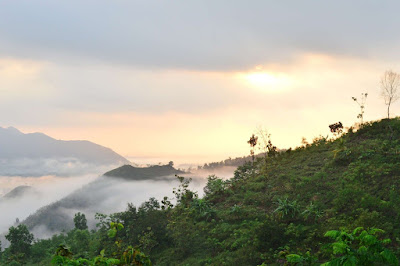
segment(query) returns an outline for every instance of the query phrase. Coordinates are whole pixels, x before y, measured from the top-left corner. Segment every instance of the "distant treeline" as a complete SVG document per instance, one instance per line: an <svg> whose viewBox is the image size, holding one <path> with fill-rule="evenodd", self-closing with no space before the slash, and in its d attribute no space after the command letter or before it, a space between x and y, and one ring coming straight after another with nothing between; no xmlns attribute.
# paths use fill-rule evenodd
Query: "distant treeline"
<svg viewBox="0 0 400 266"><path fill-rule="evenodd" d="M221 168L227 166L231 166L236 167L244 165L246 162L250 162L252 161L252 157L249 155L250 156L237 157L233 159L230 157L227 159L217 162L206 163L202 166L198 166L198 170L203 169L208 170L212 169L216 169ZM254 156L257 158L261 158L265 157L265 153L261 153Z"/></svg>

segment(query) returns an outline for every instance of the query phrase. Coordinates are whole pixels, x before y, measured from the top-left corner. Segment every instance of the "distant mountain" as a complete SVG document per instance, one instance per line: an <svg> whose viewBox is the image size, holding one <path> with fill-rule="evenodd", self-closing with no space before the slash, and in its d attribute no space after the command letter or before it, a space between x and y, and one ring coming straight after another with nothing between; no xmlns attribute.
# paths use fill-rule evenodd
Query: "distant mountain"
<svg viewBox="0 0 400 266"><path fill-rule="evenodd" d="M88 141L71 141L57 140L42 133L34 133L24 134L14 127L4 128L0 128L0 175L19 175L23 176L56 175L83 174L88 172L96 166L116 166L129 163L129 161L120 155L110 149Z"/></svg>
<svg viewBox="0 0 400 266"><path fill-rule="evenodd" d="M23 185L21 186L16 187L3 196L0 200L4 200L17 199L28 193L34 193L36 192L35 189L30 186Z"/></svg>
<svg viewBox="0 0 400 266"><path fill-rule="evenodd" d="M176 169L170 164L167 165L156 165L148 167L140 168L142 167L136 167L129 165L124 165L120 167L105 173L104 176L121 178L127 180L146 180L163 177L172 175L176 175L186 173Z"/></svg>

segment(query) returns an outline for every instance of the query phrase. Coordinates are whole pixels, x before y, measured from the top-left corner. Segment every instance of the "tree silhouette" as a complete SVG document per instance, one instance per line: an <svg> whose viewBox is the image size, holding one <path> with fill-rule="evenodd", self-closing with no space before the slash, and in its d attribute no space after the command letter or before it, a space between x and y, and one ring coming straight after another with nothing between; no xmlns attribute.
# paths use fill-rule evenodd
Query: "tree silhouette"
<svg viewBox="0 0 400 266"><path fill-rule="evenodd" d="M343 124L340 122L339 122L329 125L330 131L335 135L340 135L343 131Z"/></svg>
<svg viewBox="0 0 400 266"><path fill-rule="evenodd" d="M250 144L251 149L250 151L250 155L251 153L253 164L254 162L254 147L257 145L258 137L253 134L252 135L247 143Z"/></svg>

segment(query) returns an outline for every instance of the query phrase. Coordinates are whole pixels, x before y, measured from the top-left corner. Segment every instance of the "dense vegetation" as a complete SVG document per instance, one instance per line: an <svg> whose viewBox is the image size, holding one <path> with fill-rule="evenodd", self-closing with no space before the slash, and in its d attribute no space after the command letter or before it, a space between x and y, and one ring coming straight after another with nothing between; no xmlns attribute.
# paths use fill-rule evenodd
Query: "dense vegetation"
<svg viewBox="0 0 400 266"><path fill-rule="evenodd" d="M205 163L203 166L198 166L197 168L198 170L202 169L207 170L212 170L221 168L226 166L230 166L237 167L242 165L251 160L251 156L245 156L241 157L237 157L233 159L231 158L226 159L222 161L218 162ZM264 154L259 154L258 157L262 157L263 155Z"/></svg>
<svg viewBox="0 0 400 266"><path fill-rule="evenodd" d="M146 265L148 256L154 265L276 265L284 264L311 265L325 263L325 265L398 265L400 233L400 125L400 119L386 119L382 121L364 124L356 133L351 129L343 136L328 139L323 137L317 138L311 143L293 150L272 153L239 167L231 179L223 180L215 176L209 176L203 199L189 189L189 180L179 176L182 185L174 190L176 202L175 207L167 197L160 202L153 198L138 207L128 205L126 211L109 215L97 214L98 226L96 231L88 231L85 227L83 214L76 214L75 229L47 240L26 241L29 245L22 250L12 245L1 253L1 264L26 262L30 265L42 265L57 264L62 257L72 265L78 260L81 265L100 263L104 265L122 264L123 254L137 254L141 262L130 260L131 264ZM20 227L29 240L29 232ZM15 232L16 228L11 228L9 233Z"/></svg>

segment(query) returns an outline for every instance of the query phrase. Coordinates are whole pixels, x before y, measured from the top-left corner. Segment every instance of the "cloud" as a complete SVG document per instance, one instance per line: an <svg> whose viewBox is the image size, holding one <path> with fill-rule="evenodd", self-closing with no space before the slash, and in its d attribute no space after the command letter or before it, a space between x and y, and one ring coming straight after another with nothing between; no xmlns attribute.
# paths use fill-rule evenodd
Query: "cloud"
<svg viewBox="0 0 400 266"><path fill-rule="evenodd" d="M337 57L321 54L300 54L291 64L261 62L262 71L277 77L284 76L287 82L266 83L261 86L254 86L251 81L242 77L258 71L255 66L245 71L215 72L178 70L143 70L122 66L84 64L78 67L66 66L44 63L33 82L23 82L16 86L8 76L0 73L5 97L0 100L0 119L6 123L13 120L15 124L69 124L81 120L74 112L87 113L114 113L127 112L139 114L158 114L167 112L196 113L216 112L229 108L239 108L244 105L266 107L287 103L281 98L292 100L302 95L313 94L321 94L322 98L328 92L330 96L337 97L337 90L350 90L352 84L365 84L365 86L376 86L369 82L373 79L378 79L381 72L385 70L385 62L377 60L356 59L349 57ZM10 101L10 93L19 97L14 101ZM16 64L24 65L24 61L15 60ZM297 105L287 105L291 109ZM26 116L27 111L32 115Z"/></svg>
<svg viewBox="0 0 400 266"><path fill-rule="evenodd" d="M8 0L1 3L0 14L1 54L51 61L67 62L74 64L84 61L124 64L141 68L172 68L202 70L230 70L247 69L261 62L276 62L289 61L299 53L322 53L362 57L384 57L390 60L395 60L399 58L396 48L399 44L399 36L390 30L399 26L400 22L397 11L400 5L397 1L336 1L331 3L310 1L294 2L278 2L252 1L251 3L236 1L210 1L192 2L170 1L166 2L150 1L109 2L105 1L79 1L55 2L44 0L33 3Z"/></svg>
<svg viewBox="0 0 400 266"><path fill-rule="evenodd" d="M96 173L101 174L109 170L121 166L118 164L104 164L92 162L85 162L76 158L59 157L49 158L28 158L20 157L15 159L11 158L4 158L0 159L0 175L31 177L40 177L44 175L67 176L72 176Z"/></svg>
<svg viewBox="0 0 400 266"><path fill-rule="evenodd" d="M98 176L94 175L85 175L81 176L77 176L67 178L63 177L46 176L38 177L14 177L0 176L0 195L5 194L17 186L26 185L32 186L34 190L34 193L25 193L22 197L10 200L5 200L0 198L0 210L2 214L2 218L0 220L0 233L2 233L8 229L14 223L17 217L21 221L41 207L60 199L73 191L94 180Z"/></svg>

